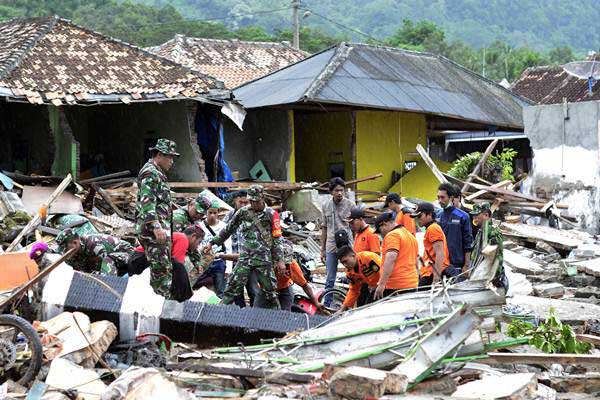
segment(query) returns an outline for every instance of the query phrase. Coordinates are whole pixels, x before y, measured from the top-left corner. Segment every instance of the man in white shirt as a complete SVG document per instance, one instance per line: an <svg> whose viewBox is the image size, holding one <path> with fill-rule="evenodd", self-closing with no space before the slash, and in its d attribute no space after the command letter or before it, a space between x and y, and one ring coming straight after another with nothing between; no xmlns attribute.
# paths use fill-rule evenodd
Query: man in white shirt
<svg viewBox="0 0 600 400"><path fill-rule="evenodd" d="M232 261L226 261L219 256L222 254L232 254L231 239L227 239L224 244L213 251L217 256L206 271L198 278L198 283L210 276L212 278L214 290L218 297L222 297L225 287L225 274L230 274L232 269ZM219 234L220 231L226 227L226 223L218 219L219 205L218 201L213 201L208 209L206 219L200 225L205 233L204 239L201 246L208 244L212 238Z"/></svg>

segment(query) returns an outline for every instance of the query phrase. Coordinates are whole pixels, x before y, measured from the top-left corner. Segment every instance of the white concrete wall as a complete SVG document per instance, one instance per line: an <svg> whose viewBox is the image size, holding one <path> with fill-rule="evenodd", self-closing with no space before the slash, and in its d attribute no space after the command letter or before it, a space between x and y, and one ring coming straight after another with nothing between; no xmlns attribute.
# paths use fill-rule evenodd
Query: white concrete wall
<svg viewBox="0 0 600 400"><path fill-rule="evenodd" d="M600 233L600 101L587 102L525 107L524 112L525 132L529 139L533 152L533 191L569 205L569 214L579 218L583 228L593 233Z"/></svg>

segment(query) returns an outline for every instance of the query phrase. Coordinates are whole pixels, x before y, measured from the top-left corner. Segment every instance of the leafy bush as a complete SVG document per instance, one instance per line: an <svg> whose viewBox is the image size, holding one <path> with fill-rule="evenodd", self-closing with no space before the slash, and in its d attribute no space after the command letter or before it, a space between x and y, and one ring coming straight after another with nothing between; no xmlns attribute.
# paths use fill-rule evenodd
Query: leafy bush
<svg viewBox="0 0 600 400"><path fill-rule="evenodd" d="M478 175L484 179L491 182L498 182L502 180L510 180L514 181L512 160L518 153L511 148L504 148L502 152L490 155L487 160L482 171ZM461 157L453 163L452 168L448 171L449 175L461 180L465 180L472 172L475 167L482 157L482 152L473 152Z"/></svg>
<svg viewBox="0 0 600 400"><path fill-rule="evenodd" d="M591 347L588 343L578 341L570 325L563 324L555 314L555 310L551 308L548 319L536 327L532 324L528 322L520 320L514 320L508 327L507 334L514 338L528 338L529 344L547 353L575 353L579 354L588 353Z"/></svg>

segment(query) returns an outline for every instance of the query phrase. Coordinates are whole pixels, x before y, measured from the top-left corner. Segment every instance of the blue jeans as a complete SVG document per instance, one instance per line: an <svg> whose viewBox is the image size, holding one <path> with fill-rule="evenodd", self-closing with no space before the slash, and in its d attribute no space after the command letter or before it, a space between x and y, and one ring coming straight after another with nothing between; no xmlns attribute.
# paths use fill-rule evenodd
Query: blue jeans
<svg viewBox="0 0 600 400"><path fill-rule="evenodd" d="M222 297L225 289L225 262L222 260L217 260L212 263L208 269L203 272L200 276L197 281L201 281L209 276L212 278L213 284L213 288L216 295L220 298Z"/></svg>
<svg viewBox="0 0 600 400"><path fill-rule="evenodd" d="M337 272L338 262L337 254L328 252L326 255L326 273L327 271L326 278L325 289L333 288L335 284L336 276ZM326 296L324 300L324 305L329 306L332 300L331 296Z"/></svg>

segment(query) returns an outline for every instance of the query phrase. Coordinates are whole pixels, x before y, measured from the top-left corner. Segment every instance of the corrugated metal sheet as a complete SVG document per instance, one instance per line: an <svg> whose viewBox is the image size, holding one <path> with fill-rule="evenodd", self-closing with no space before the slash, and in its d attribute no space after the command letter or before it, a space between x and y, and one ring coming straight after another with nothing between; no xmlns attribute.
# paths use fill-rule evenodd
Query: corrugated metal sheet
<svg viewBox="0 0 600 400"><path fill-rule="evenodd" d="M384 109L411 111L474 121L503 127L522 128L522 107L528 105L527 101L502 87L440 56L370 45L342 43L338 46L243 86L233 92L246 108L252 108L301 102L318 102L342 104Z"/></svg>

